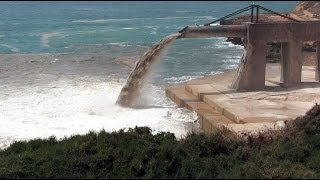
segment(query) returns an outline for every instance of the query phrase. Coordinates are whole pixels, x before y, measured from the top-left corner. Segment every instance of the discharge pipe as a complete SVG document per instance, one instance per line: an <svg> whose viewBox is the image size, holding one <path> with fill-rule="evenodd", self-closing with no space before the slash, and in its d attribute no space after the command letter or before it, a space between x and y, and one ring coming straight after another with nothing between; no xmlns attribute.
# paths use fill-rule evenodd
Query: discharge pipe
<svg viewBox="0 0 320 180"><path fill-rule="evenodd" d="M188 26L178 32L182 34L177 38L198 38L217 37L237 37L242 38L247 36L247 29L245 25L218 25L214 26L202 26L190 27Z"/></svg>

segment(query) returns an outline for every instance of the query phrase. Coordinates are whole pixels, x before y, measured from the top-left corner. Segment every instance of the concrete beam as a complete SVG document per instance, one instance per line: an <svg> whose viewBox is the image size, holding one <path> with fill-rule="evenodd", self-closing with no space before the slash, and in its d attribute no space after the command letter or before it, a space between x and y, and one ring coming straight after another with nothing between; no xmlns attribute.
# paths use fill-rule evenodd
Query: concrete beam
<svg viewBox="0 0 320 180"><path fill-rule="evenodd" d="M315 80L319 82L320 80L320 42L318 42L320 41L316 42L316 60L315 75Z"/></svg>
<svg viewBox="0 0 320 180"><path fill-rule="evenodd" d="M249 31L253 32L257 32L260 36L260 40L262 40L270 42L285 42L289 41L294 37L295 37L302 40L303 41L311 41L320 40L320 21L309 21L307 22L290 22L268 23L254 23L250 24Z"/></svg>
<svg viewBox="0 0 320 180"><path fill-rule="evenodd" d="M264 89L265 85L265 75L266 61L267 47L266 42L260 41L252 41L247 44L246 49L241 60L236 76L233 83L232 82L231 88L238 90L245 90L249 91L256 90L260 90Z"/></svg>
<svg viewBox="0 0 320 180"><path fill-rule="evenodd" d="M287 87L301 83L302 63L302 48L303 42L300 40L291 40L293 41L285 42L281 43L281 77L280 79L282 83L281 86L283 87Z"/></svg>

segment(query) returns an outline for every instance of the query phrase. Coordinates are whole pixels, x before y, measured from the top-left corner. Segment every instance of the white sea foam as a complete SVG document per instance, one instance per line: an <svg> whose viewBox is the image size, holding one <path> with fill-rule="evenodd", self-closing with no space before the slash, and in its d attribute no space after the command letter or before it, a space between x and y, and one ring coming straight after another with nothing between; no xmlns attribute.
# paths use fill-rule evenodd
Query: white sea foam
<svg viewBox="0 0 320 180"><path fill-rule="evenodd" d="M5 44L0 44L0 46L6 47L6 48L10 49L10 51L14 52L18 52L21 51L17 48L13 46Z"/></svg>
<svg viewBox="0 0 320 180"><path fill-rule="evenodd" d="M166 80L164 81L170 84L183 83L191 80L194 79L201 77L203 76L199 75L196 75L198 76L187 76L175 77L171 77L163 79Z"/></svg>
<svg viewBox="0 0 320 180"><path fill-rule="evenodd" d="M240 45L236 45L230 42L225 42L226 45L227 43L228 47L235 47L239 49L243 49L243 46Z"/></svg>
<svg viewBox="0 0 320 180"><path fill-rule="evenodd" d="M210 24L210 26L217 26L221 24L219 23L212 23L214 24Z"/></svg>
<svg viewBox="0 0 320 180"><path fill-rule="evenodd" d="M137 109L124 108L114 105L120 91L122 84L116 82L94 83L85 81L77 83L67 79L61 79L45 86L36 86L19 89L13 88L0 93L0 98L1 102L0 107L0 127L2 127L0 133L0 148L5 148L14 141L21 140L27 140L37 138L45 138L53 135L59 138L76 134L84 134L91 130L98 131L103 128L107 131L113 131L125 128L140 126L149 126L153 131L153 133L172 131L179 138L185 136L190 130L190 123L196 125L192 122L197 119L196 114L184 109L176 108L174 104L166 99L163 90L155 87L146 94L145 98L149 100L150 108Z"/></svg>
<svg viewBox="0 0 320 180"><path fill-rule="evenodd" d="M180 10L174 12L181 13L190 13L195 11L185 10L181 10L179 11Z"/></svg>
<svg viewBox="0 0 320 180"><path fill-rule="evenodd" d="M200 19L203 18L208 19L212 19L215 17L209 16L189 16L177 17L171 16L173 17L166 17L154 18L156 19L163 20L178 19L192 19L196 18Z"/></svg>
<svg viewBox="0 0 320 180"><path fill-rule="evenodd" d="M42 45L46 47L50 47L49 44L49 39L60 34L60 33L55 32L51 32L49 33L45 33L41 34L41 39Z"/></svg>
<svg viewBox="0 0 320 180"><path fill-rule="evenodd" d="M71 22L78 23L100 23L115 22L128 21L140 19L142 18L129 18L127 19L93 19L95 20L85 19L75 20Z"/></svg>
<svg viewBox="0 0 320 180"><path fill-rule="evenodd" d="M115 43L108 43L109 45L113 45L117 46L126 47L132 46L133 45L129 45L128 42L119 42Z"/></svg>
<svg viewBox="0 0 320 180"><path fill-rule="evenodd" d="M152 35L157 34L158 27L152 26L144 26L147 28L152 29L150 33L150 34L154 34Z"/></svg>
<svg viewBox="0 0 320 180"><path fill-rule="evenodd" d="M118 22L126 21L139 20L145 20L152 19L154 18L149 17L145 17L147 18L132 18L114 19L82 19L74 20L71 22L76 23L101 23ZM180 19L195 19L193 18L201 19L205 18L206 19L213 19L216 17L210 16L174 16L170 17L161 17L155 18L154 19L163 20Z"/></svg>
<svg viewBox="0 0 320 180"><path fill-rule="evenodd" d="M220 42L215 43L213 48L223 49L227 49L231 47L234 48L239 49L243 49L244 47L240 45L236 45L231 42L226 41L225 42L226 38L224 38L219 41Z"/></svg>
<svg viewBox="0 0 320 180"><path fill-rule="evenodd" d="M81 33L81 35L86 34L91 34L102 33L106 33L112 31L118 31L118 29L97 29L93 30L79 31L74 31L73 30L72 35L76 34L80 35Z"/></svg>
<svg viewBox="0 0 320 180"><path fill-rule="evenodd" d="M191 18L189 17L162 17L158 18L154 18L156 19L163 20L176 19L182 19Z"/></svg>
<svg viewBox="0 0 320 180"><path fill-rule="evenodd" d="M131 30L138 29L140 28L121 28L125 30Z"/></svg>

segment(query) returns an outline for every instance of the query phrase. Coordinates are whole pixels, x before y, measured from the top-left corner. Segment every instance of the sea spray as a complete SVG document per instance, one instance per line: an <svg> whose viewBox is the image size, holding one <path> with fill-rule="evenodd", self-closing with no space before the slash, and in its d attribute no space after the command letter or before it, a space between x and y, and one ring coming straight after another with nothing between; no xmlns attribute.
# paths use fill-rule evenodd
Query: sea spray
<svg viewBox="0 0 320 180"><path fill-rule="evenodd" d="M149 49L147 50L136 64L133 70L130 74L127 80L120 93L116 103L122 106L127 107L132 107L136 105L136 101L140 94L140 92L151 72L151 71L154 67L154 66L161 58L165 53L167 49L175 39L177 39L180 35L180 33L176 33L165 37L165 38L161 39L161 41L155 44Z"/></svg>

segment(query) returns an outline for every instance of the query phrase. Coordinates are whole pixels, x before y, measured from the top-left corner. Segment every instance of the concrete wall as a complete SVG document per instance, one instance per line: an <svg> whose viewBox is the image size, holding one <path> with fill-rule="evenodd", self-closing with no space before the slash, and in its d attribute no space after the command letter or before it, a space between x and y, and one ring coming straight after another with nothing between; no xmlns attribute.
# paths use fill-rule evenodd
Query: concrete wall
<svg viewBox="0 0 320 180"><path fill-rule="evenodd" d="M267 43L272 42L282 44L281 55L282 53L281 68L281 79L283 87L287 87L301 83L302 61L302 49L303 41L320 41L320 22L289 22L281 23L265 24L245 23L247 31L246 57L242 58L239 67L243 71L239 71L235 78L232 88L239 90L257 90L264 89L265 85L265 74ZM317 66L320 70L320 61ZM320 57L318 49L318 57ZM318 74L316 78L320 78Z"/></svg>

